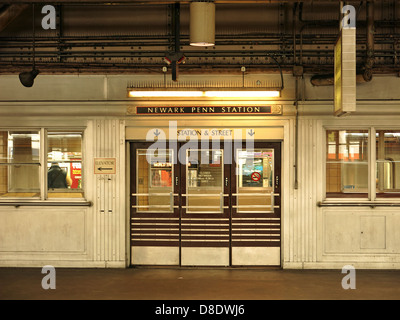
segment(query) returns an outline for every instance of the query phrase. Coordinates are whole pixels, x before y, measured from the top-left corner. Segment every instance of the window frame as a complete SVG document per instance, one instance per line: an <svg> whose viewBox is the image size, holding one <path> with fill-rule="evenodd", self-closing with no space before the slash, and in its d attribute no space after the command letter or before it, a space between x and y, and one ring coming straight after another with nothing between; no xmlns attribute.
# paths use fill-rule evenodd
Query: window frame
<svg viewBox="0 0 400 320"><path fill-rule="evenodd" d="M18 200L29 201L35 201L42 200L43 194L42 185L43 181L42 170L42 145L43 131L38 127L2 127L0 130L2 132L6 132L8 133L17 131L20 132L30 132L37 131L39 135L39 158L38 163L26 164L29 165L38 165L39 169L39 190L40 194L39 196L25 197L8 197L0 198L0 202L10 202ZM8 172L9 172L12 165L6 164ZM7 186L10 186L10 181L7 181Z"/></svg>
<svg viewBox="0 0 400 320"><path fill-rule="evenodd" d="M43 174L42 179L44 179L43 187L44 189L44 199L41 200L50 201L67 199L69 200L76 199L78 200L85 199L85 193L84 189L85 183L84 174L85 176L84 163L84 157L85 151L84 153L85 129L71 128L44 128L44 137L45 137L43 145L44 145L43 156L44 157L43 162L44 171ZM81 147L81 152L82 154L81 159L82 169L81 167L82 186L79 190L66 190L58 192L50 192L47 186L48 184L47 169L48 171L48 131L55 132L67 132L72 131L81 132L82 136ZM49 198L49 193L68 193L73 194L82 193L82 197L55 197Z"/></svg>
<svg viewBox="0 0 400 320"><path fill-rule="evenodd" d="M378 155L376 154L376 150L377 150L379 146L376 140L376 135L377 131L400 131L400 127L392 126L394 127L384 126L376 126L374 129L374 134L375 136L374 143L375 161L373 169L374 177L376 177L377 173ZM387 193L379 193L377 192L376 181L374 181L373 185L373 189L375 192L375 196L374 200L379 201L390 199L396 201L396 200L400 201L400 190L399 192Z"/></svg>
<svg viewBox="0 0 400 320"><path fill-rule="evenodd" d="M67 127L63 128L57 127L1 127L0 131L19 131L23 132L36 131L39 133L39 176L40 195L37 197L9 197L0 199L0 204L2 203L6 204L15 202L34 203L40 202L53 203L60 203L66 200L69 202L79 202L86 201L86 182L85 171L86 166L85 157L86 144L85 133L86 128L82 127ZM47 135L48 131L63 132L74 131L82 133L82 142L81 146L82 150L82 188L77 191L71 192L71 194L78 193L78 192L82 193L82 197L76 197L50 198L48 197L47 178L47 163L48 165L47 155L48 139Z"/></svg>
<svg viewBox="0 0 400 320"><path fill-rule="evenodd" d="M400 126L374 125L358 125L350 127L346 126L332 126L328 125L323 127L323 160L323 192L324 202L351 202L357 201L362 203L365 202L369 203L374 202L391 202L396 203L400 202L400 193L388 194L386 196L382 194L378 197L376 184L377 164L377 157L376 150L377 146L376 137L377 131L384 130L400 130ZM336 194L332 197L328 197L326 185L327 181L327 171L326 173L327 165L327 132L333 130L338 130L336 131L345 130L349 131L356 130L368 130L368 192L367 197L357 197L356 195L348 194Z"/></svg>

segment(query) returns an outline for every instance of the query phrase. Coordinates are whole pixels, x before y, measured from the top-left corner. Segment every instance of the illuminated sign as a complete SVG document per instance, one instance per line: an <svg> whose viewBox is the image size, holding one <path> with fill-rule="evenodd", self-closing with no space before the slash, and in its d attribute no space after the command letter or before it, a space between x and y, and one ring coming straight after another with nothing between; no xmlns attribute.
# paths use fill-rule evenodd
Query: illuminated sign
<svg viewBox="0 0 400 320"><path fill-rule="evenodd" d="M128 114L145 115L213 115L227 115L225 114L234 115L252 114L269 115L273 115L282 114L282 110L281 106L272 106L166 106L138 107L128 108Z"/></svg>

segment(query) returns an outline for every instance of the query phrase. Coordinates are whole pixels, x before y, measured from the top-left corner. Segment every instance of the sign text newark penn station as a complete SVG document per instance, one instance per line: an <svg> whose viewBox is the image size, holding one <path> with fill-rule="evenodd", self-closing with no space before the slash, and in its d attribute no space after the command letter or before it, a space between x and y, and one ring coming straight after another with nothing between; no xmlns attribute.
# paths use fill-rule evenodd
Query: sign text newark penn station
<svg viewBox="0 0 400 320"><path fill-rule="evenodd" d="M271 114L271 106L192 106L190 107L137 107L137 114L197 114L201 113L212 114L241 114L245 113L252 114Z"/></svg>

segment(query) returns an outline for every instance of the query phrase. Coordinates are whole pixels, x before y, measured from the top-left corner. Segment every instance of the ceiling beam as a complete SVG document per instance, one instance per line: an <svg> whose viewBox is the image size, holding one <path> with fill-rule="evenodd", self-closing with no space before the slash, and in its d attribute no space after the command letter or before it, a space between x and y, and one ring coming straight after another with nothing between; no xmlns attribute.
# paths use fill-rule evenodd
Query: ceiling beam
<svg viewBox="0 0 400 320"><path fill-rule="evenodd" d="M0 32L2 31L16 18L26 9L30 6L27 4L12 4L7 7L1 12L0 13Z"/></svg>

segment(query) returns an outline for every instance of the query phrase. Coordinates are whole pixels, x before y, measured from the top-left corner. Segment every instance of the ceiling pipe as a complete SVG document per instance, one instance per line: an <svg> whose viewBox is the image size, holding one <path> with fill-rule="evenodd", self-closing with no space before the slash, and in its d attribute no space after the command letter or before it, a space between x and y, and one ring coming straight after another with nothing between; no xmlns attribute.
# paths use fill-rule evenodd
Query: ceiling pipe
<svg viewBox="0 0 400 320"><path fill-rule="evenodd" d="M365 61L363 68L363 77L366 82L372 81L373 72L373 68L375 61L375 57L374 44L375 40L374 37L375 33L374 20L374 1L367 1L366 5L367 15L367 43L366 47L367 49Z"/></svg>
<svg viewBox="0 0 400 320"><path fill-rule="evenodd" d="M315 75L311 77L310 81L313 86L330 86L334 85L334 74L325 74L321 75ZM356 83L359 84L364 83L369 81L371 80L367 80L365 76L365 72L360 72L356 74Z"/></svg>
<svg viewBox="0 0 400 320"><path fill-rule="evenodd" d="M375 33L374 20L374 1L367 1L366 5L367 17L366 34L367 38L366 53L366 57L363 66L360 71L357 72L356 77L356 83L358 84L372 81L373 73L373 67L375 63L374 37ZM334 74L326 74L324 75L315 75L310 79L312 86L330 86L334 85Z"/></svg>

